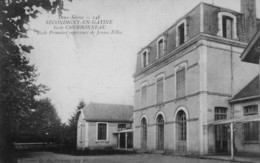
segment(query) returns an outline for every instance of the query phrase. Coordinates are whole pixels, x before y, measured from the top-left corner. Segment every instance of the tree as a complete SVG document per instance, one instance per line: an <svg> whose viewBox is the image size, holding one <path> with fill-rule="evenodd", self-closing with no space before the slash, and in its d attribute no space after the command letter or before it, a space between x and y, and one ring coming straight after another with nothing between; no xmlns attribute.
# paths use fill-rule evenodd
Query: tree
<svg viewBox="0 0 260 163"><path fill-rule="evenodd" d="M65 127L64 136L66 139L67 146L74 149L76 148L77 136L77 121L78 115L80 110L84 108L86 104L85 103L83 100L81 100L78 105L75 112L73 114L69 119L68 121L68 125Z"/></svg>
<svg viewBox="0 0 260 163"><path fill-rule="evenodd" d="M37 74L34 66L30 64L27 55L34 48L31 46L17 44L16 40L20 38L26 38L28 29L24 26L29 23L30 18L36 18L40 8L52 13L57 13L61 14L63 9L63 2L60 0L55 0L51 2L48 0L0 0L0 147L0 156L10 153L8 150L17 137L23 133L23 128L28 127L30 118L36 105L36 101L35 97L43 93L47 90L45 86L40 84L39 85L35 84L37 78Z"/></svg>
<svg viewBox="0 0 260 163"><path fill-rule="evenodd" d="M24 129L25 132L26 130L28 134L31 135L30 139L34 138L34 139L46 142L47 141L58 141L56 140L60 138L60 135L61 119L59 118L55 108L52 104L50 99L49 98L45 98L38 101L37 102L36 108L34 112L32 114L30 121L31 122L29 130Z"/></svg>

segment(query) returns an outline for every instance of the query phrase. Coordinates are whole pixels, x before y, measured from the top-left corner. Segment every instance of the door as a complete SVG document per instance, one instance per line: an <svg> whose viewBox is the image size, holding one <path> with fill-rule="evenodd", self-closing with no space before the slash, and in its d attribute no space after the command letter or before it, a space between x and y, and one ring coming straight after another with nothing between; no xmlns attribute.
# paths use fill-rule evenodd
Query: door
<svg viewBox="0 0 260 163"><path fill-rule="evenodd" d="M223 124L219 124L221 125L215 125L215 147L216 153L227 153L228 151L227 133L227 127ZM227 108L223 107L215 107L215 120L217 120L226 119L227 115Z"/></svg>
<svg viewBox="0 0 260 163"><path fill-rule="evenodd" d="M228 151L227 135L227 127L225 125L221 124L222 125L216 125L215 128L215 143L216 153L227 153Z"/></svg>
<svg viewBox="0 0 260 163"><path fill-rule="evenodd" d="M187 150L187 124L186 115L184 111L182 110L180 110L177 115L177 129L178 145L178 151L182 152L186 152Z"/></svg>
<svg viewBox="0 0 260 163"><path fill-rule="evenodd" d="M141 148L145 150L146 150L147 146L147 122L145 118L142 118L141 123Z"/></svg>
<svg viewBox="0 0 260 163"><path fill-rule="evenodd" d="M125 133L119 133L120 135L119 139L120 138L119 142L120 140L120 146L118 147L122 148L125 148L125 143L126 145L125 140Z"/></svg>
<svg viewBox="0 0 260 163"><path fill-rule="evenodd" d="M164 120L162 115L158 115L157 120L157 150L164 150Z"/></svg>

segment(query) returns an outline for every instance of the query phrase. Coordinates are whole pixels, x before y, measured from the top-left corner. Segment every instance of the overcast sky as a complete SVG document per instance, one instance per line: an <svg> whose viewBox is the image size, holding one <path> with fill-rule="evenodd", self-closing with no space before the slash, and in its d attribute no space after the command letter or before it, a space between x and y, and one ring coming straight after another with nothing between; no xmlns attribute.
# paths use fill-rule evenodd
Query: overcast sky
<svg viewBox="0 0 260 163"><path fill-rule="evenodd" d="M71 35L39 35L33 31L29 32L30 39L22 41L31 44L35 48L30 57L32 62L37 68L39 73L38 82L47 85L51 90L42 97L50 97L57 110L59 115L64 123L75 111L76 107L82 98L87 104L91 102L127 104L134 105L134 84L132 76L135 70L136 54L141 48L145 46L157 36L173 24L179 18L184 15L201 2L201 0L73 0L73 3L65 2L65 8L70 9L63 14L68 16L75 15L89 17L100 15L100 19L108 19L113 21L112 25L107 26L108 29L116 29L123 32L119 35L103 35L99 36L83 35L79 35L75 37ZM57 19L57 15L53 15L43 12L38 19L31 21L30 28L43 31L50 30L50 26L45 25L46 20ZM202 0L204 2L235 10L240 12L240 0ZM257 5L258 10L260 5Z"/></svg>

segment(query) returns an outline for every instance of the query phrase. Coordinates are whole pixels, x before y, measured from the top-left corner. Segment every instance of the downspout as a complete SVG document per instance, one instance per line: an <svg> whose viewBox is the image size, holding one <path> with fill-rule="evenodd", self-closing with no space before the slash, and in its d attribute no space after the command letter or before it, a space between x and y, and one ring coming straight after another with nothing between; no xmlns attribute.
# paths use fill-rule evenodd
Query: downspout
<svg viewBox="0 0 260 163"><path fill-rule="evenodd" d="M230 91L231 99L233 96L233 77L234 79L233 72L233 47L232 44L230 49L231 51L230 59L232 60L230 60L231 70L231 84ZM235 117L234 116L234 108L232 103L231 105L231 118Z"/></svg>

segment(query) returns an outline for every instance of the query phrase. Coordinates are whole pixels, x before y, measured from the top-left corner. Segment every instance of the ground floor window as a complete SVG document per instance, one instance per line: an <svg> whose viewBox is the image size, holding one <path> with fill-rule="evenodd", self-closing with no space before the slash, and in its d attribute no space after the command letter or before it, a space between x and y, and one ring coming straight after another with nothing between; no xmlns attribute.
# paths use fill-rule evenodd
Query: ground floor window
<svg viewBox="0 0 260 163"><path fill-rule="evenodd" d="M248 122L244 124L243 123L244 133L244 140L247 141L258 141L259 139L259 122ZM257 115L258 113L258 105L251 105L249 106L245 106L244 109L244 116Z"/></svg>
<svg viewBox="0 0 260 163"><path fill-rule="evenodd" d="M98 126L97 129L98 127L97 131L98 129L97 136L97 140L107 140L107 123L98 123Z"/></svg>
<svg viewBox="0 0 260 163"><path fill-rule="evenodd" d="M249 123L245 123L244 126L244 140L247 141L258 141L259 139L259 126L258 122L247 122Z"/></svg>

